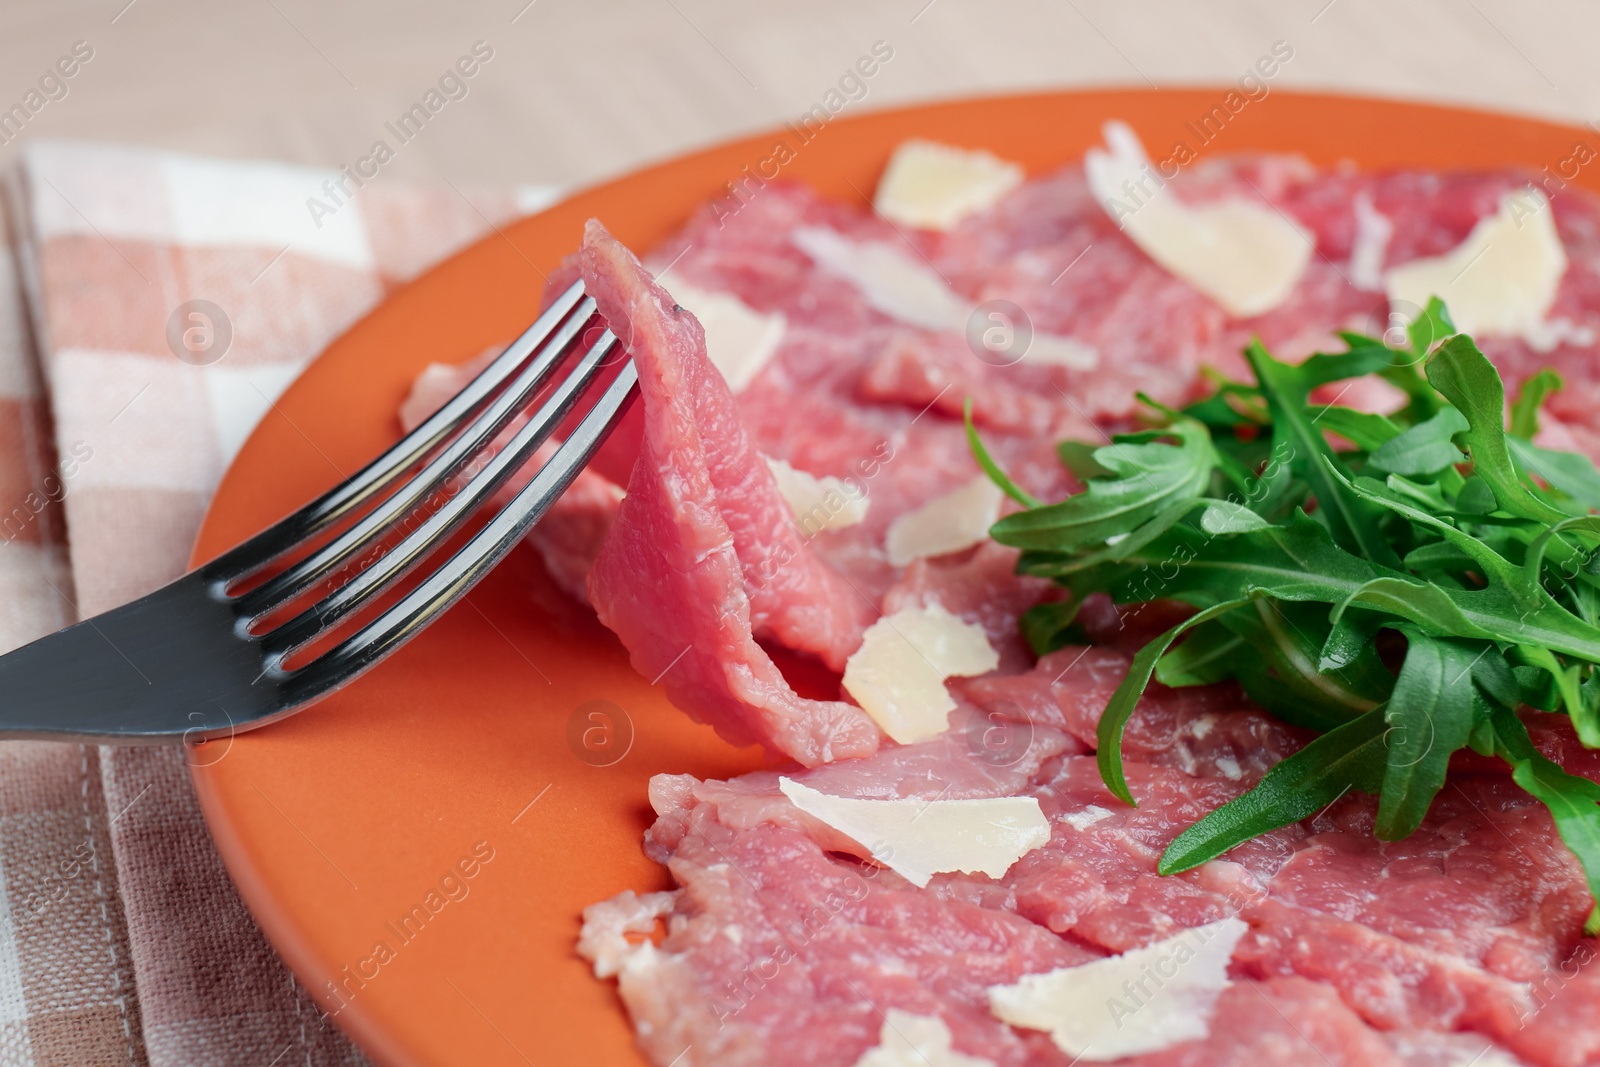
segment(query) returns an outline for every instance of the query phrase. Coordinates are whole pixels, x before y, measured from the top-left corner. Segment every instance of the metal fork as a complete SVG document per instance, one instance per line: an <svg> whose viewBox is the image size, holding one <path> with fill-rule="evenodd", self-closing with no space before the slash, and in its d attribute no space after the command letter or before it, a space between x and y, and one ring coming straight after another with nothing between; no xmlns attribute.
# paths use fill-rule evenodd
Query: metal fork
<svg viewBox="0 0 1600 1067"><path fill-rule="evenodd" d="M608 327L595 338L596 304L578 281L553 302L515 342L443 407L362 470L309 504L224 554L148 596L60 631L0 657L0 738L68 739L123 743L201 740L253 728L288 715L346 684L417 634L464 594L498 562L576 478L637 394L637 370L628 358L551 458L499 513L395 603L344 637L337 626L418 567L532 457L596 381L620 343ZM405 522L480 460L573 355L577 362L503 446L453 496L345 585L332 582L342 569L406 529ZM310 642L337 640L302 664L285 663ZM289 565L250 587L248 583L287 558ZM317 537L349 519L350 525L321 544ZM272 621L301 600L309 605L283 621Z"/></svg>

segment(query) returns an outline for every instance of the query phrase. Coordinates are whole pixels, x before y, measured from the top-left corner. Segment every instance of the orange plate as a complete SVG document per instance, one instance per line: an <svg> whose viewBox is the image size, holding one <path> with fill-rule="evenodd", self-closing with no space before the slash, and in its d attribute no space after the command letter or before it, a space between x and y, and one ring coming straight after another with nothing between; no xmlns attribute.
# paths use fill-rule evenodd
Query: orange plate
<svg viewBox="0 0 1600 1067"><path fill-rule="evenodd" d="M263 929L302 981L374 1057L385 1064L640 1064L620 1003L609 985L593 979L573 951L581 907L627 888L662 889L669 881L641 852L648 778L662 771L726 777L757 765L757 753L734 750L685 718L630 669L620 647L591 620L549 614L535 603L543 575L518 553L462 605L355 686L292 719L213 747L194 775L204 809L228 868ZM1111 116L1131 122L1159 161L1179 139L1198 147L1192 123L1223 102L1226 89L1177 92L1083 92L972 100L837 119L809 144L783 129L666 162L573 197L468 249L396 294L328 349L286 393L243 448L216 495L193 555L204 561L328 487L397 438L395 412L414 376L431 360L463 360L519 332L535 313L542 275L578 244L582 222L595 215L632 248L647 251L748 168L770 167L779 142L794 151L781 173L843 200L863 202L894 145L913 134L991 150L1037 174L1079 159ZM1236 114L1209 151L1296 150L1319 164L1559 168L1587 132L1518 118L1394 102L1276 92ZM568 736L576 708L598 698L622 707L638 734L620 761L604 769L578 758ZM476 848L491 858L444 894L440 881ZM398 921L419 905L428 921L403 942ZM326 992L343 985L343 1007Z"/></svg>

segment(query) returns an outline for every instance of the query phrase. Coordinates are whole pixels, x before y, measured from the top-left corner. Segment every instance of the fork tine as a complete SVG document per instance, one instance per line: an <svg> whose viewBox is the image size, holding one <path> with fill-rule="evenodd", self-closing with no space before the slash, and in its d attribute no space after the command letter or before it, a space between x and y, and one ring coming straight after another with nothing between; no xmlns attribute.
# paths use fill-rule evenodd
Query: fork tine
<svg viewBox="0 0 1600 1067"><path fill-rule="evenodd" d="M269 663L276 662L404 575L434 548L528 459L562 422L619 341L608 328L530 420L496 456L465 487L385 555L351 581L263 636L262 649Z"/></svg>
<svg viewBox="0 0 1600 1067"><path fill-rule="evenodd" d="M528 397L544 384L573 347L594 312L594 300L586 297L506 389L471 423L422 469L402 484L395 493L322 548L237 598L237 610L252 622L311 588L316 582L385 535L415 506L428 499L489 443L521 411Z"/></svg>
<svg viewBox="0 0 1600 1067"><path fill-rule="evenodd" d="M599 448L638 393L638 372L630 358L593 408L542 469L495 518L420 585L370 623L310 663L292 673L292 685L315 695L367 668L412 637L465 594L520 540L570 485Z"/></svg>
<svg viewBox="0 0 1600 1067"><path fill-rule="evenodd" d="M559 326L586 297L580 280L556 298L534 323L478 376L435 413L371 463L317 499L240 544L205 566L206 577L225 586L251 573L327 527L385 489L452 432L471 411L506 380Z"/></svg>

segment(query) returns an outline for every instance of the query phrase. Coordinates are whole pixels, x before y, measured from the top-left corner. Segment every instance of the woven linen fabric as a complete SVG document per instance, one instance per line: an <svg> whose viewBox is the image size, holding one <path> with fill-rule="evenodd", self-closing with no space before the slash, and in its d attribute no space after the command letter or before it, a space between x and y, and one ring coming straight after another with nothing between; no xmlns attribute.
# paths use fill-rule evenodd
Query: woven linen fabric
<svg viewBox="0 0 1600 1067"><path fill-rule="evenodd" d="M34 142L7 183L13 226L0 257L0 505L0 642L6 649L144 594L182 573L205 508L224 470L258 420L307 362L398 285L447 253L552 199L548 190L527 188L487 194L380 179L345 197L329 194L338 172L266 162L225 161L91 143ZM0 748L0 1064L308 1065L364 1063L362 1055L328 1023L273 953L229 881L200 813L180 746L123 748L11 741Z"/></svg>
<svg viewBox="0 0 1600 1067"><path fill-rule="evenodd" d="M15 740L0 746L0 1067L42 1064L144 1064L130 945L117 885L98 749L92 746ZM42 390L6 211L0 209L0 652L12 649L72 621L71 580L67 567L61 501L72 486L55 464L48 409Z"/></svg>

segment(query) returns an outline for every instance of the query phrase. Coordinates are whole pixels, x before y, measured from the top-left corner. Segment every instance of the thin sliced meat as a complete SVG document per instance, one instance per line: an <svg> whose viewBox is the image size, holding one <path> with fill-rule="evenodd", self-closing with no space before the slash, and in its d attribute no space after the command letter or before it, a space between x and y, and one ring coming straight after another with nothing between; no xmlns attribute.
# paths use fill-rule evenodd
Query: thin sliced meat
<svg viewBox="0 0 1600 1067"><path fill-rule="evenodd" d="M1175 834L1249 785L1132 761L1126 770L1141 806L1120 805L1106 792L1094 760L1054 731L1042 730L1037 745L1007 769L984 766L949 737L807 772L802 780L839 795L937 797L943 780L953 796L1036 796L1052 826L1050 841L1022 857L1003 877L939 873L919 892L891 871L839 858L861 850L787 804L771 771L723 783L660 775L650 789L658 817L645 848L679 883L663 941L622 968L622 991L647 1050L658 1063L669 1063L689 1042L710 1063L851 1064L874 1041L875 1023L860 1012L862 1004L941 1016L961 1049L1007 1065L1068 1063L1040 1034L995 1026L982 987L1011 970L1035 973L1138 947L1223 918L1240 916L1252 928L1235 950L1231 972L1237 981L1218 1005L1212 1035L1125 1063L1206 1067L1307 1057L1309 1062L1439 1065L1462 1049L1508 1051L1549 1067L1587 1063L1591 1045L1562 1046L1556 1034L1600 1001L1600 983L1580 971L1596 954L1579 933L1587 906L1582 875L1566 857L1545 811L1499 776L1464 782L1461 800L1440 806L1405 843L1375 842L1370 798L1346 798L1313 820L1268 834L1181 876L1157 876L1155 862ZM628 950L603 941L602 919L639 910L630 898L596 914L587 949L597 962ZM1494 862L1502 835L1513 835L1528 852L1522 863ZM932 961L937 947L951 956L943 968Z"/></svg>
<svg viewBox="0 0 1600 1067"><path fill-rule="evenodd" d="M1057 1061L1044 1035L1018 1033L994 1019L987 1008L987 986L1015 981L1025 973L1085 962L1097 957L1019 916L917 890L891 872L839 858L788 819L759 817L789 807L741 790L713 789L686 776L660 776L652 782L651 801L660 815L646 842L650 853L668 864L680 888L660 946L636 950L621 967L618 987L650 1058L665 1066L693 1046L692 1061L758 1067L781 1063L847 1067L877 1042L883 1012L892 1007L942 1018L952 1031L955 1047L1009 1066ZM590 935L591 959L613 958L618 948Z"/></svg>
<svg viewBox="0 0 1600 1067"><path fill-rule="evenodd" d="M1141 1067L1258 1067L1298 1064L1332 1067L1410 1067L1389 1045L1382 1034L1369 1027L1330 990L1314 982L1293 978L1236 982L1219 997L1207 1039L1120 1062ZM1437 1067L1461 1067L1458 1063L1446 1060Z"/></svg>
<svg viewBox="0 0 1600 1067"><path fill-rule="evenodd" d="M1280 759L1298 750L1311 735L1257 710L1232 684L1174 690L1153 682L1145 691L1124 730L1122 751L1127 759L1178 769L1190 775L1253 783ZM951 681L951 686L962 698L1007 717L1064 730L1092 748L1098 747L1097 728L1103 711L1127 672L1131 654L1103 646L1067 647L1043 656L1032 669L1022 673Z"/></svg>
<svg viewBox="0 0 1600 1067"><path fill-rule="evenodd" d="M767 467L740 425L730 391L706 356L700 325L660 288L629 251L593 222L586 231L580 266L589 291L630 351L639 371L645 420L643 445L615 519L588 581L589 598L603 622L621 638L637 671L664 682L672 702L737 743L759 742L807 765L873 753L880 733L862 710L844 702L800 699L753 637L754 631L768 631L789 647L811 651L840 667L868 622L866 608L844 580L814 558L796 530Z"/></svg>

